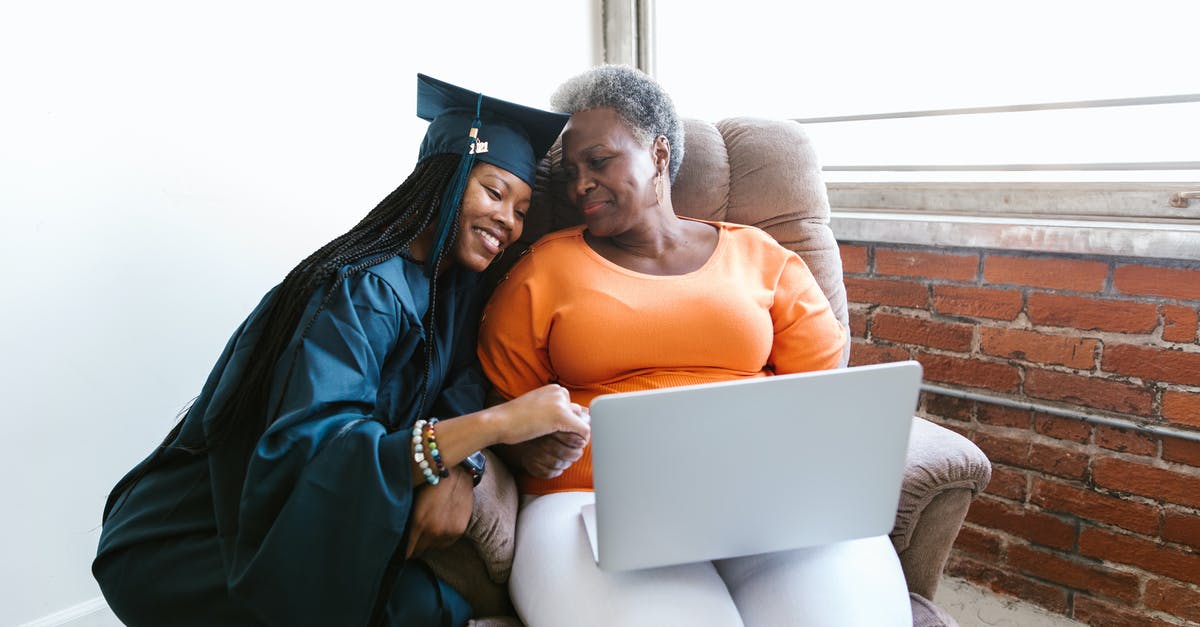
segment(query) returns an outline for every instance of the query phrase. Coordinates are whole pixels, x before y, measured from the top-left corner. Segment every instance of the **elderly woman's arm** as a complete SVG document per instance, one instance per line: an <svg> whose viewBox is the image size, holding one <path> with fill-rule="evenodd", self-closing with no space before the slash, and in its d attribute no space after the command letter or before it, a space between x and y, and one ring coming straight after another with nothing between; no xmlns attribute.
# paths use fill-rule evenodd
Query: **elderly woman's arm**
<svg viewBox="0 0 1200 627"><path fill-rule="evenodd" d="M774 330L774 337L769 362L777 374L812 371L835 368L839 365L844 346L849 340L848 332L835 316L828 300L808 267L798 255L791 253L784 264L775 291L771 314Z"/></svg>

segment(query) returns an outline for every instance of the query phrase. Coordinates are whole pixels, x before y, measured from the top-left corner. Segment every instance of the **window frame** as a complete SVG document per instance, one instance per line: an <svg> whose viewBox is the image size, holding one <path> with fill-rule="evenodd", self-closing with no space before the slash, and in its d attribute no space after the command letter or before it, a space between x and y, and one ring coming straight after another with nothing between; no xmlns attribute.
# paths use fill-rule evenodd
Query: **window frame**
<svg viewBox="0 0 1200 627"><path fill-rule="evenodd" d="M831 207L831 226L838 240L1134 257L1161 258L1200 261L1200 200L1179 199L1179 193L1200 191L1200 161L1164 165L1174 169L1196 170L1195 182L923 182L901 181L825 182ZM655 72L654 0L601 0L605 62L633 65L653 76ZM1168 96L915 111L795 120L801 124L947 115L965 115L1058 109L1124 106L1139 104L1200 101L1200 93ZM977 168L937 167L932 169L1013 171L1070 169L1056 164L1020 164ZM1153 164L1072 164L1078 169L1154 170ZM860 167L826 166L823 171L864 171Z"/></svg>

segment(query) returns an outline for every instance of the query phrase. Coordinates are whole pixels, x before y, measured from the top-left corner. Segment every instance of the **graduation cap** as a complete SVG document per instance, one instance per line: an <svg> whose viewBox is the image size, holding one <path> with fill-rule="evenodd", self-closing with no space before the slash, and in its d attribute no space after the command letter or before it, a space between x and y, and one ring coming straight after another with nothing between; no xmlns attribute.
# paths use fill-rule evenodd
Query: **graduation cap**
<svg viewBox="0 0 1200 627"><path fill-rule="evenodd" d="M435 154L445 153L462 155L462 160L444 196L429 266L431 271L446 240L459 207L468 176L476 160L484 161L510 172L533 187L538 163L556 139L569 118L568 114L548 112L484 95L418 73L417 116L431 122L420 147L419 160Z"/></svg>

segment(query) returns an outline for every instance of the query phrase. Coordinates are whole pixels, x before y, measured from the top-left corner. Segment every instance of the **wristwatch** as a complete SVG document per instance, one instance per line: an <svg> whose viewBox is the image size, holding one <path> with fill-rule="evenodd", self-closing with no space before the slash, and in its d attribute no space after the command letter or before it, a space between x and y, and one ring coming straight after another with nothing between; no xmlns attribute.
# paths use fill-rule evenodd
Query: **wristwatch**
<svg viewBox="0 0 1200 627"><path fill-rule="evenodd" d="M473 487L479 485L484 475L486 463L486 458L480 450L466 457L460 464L470 472L473 482Z"/></svg>

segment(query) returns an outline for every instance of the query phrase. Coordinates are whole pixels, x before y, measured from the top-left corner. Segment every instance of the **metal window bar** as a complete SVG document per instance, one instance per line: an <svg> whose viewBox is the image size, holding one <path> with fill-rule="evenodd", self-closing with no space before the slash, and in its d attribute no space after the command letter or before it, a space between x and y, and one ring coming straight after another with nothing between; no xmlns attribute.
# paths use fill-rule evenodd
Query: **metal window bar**
<svg viewBox="0 0 1200 627"><path fill-rule="evenodd" d="M605 63L632 65L652 76L655 76L655 7L654 0L601 0L603 35L603 54Z"/></svg>
<svg viewBox="0 0 1200 627"><path fill-rule="evenodd" d="M1200 93L1161 96L1038 103L996 106L908 111L884 113L803 118L792 119L803 124L815 124L959 115L971 115L1056 110L1191 103L1200 102ZM1039 163L948 165L944 164L908 165L825 165L822 169L826 171L855 172L981 172L1004 171L1141 171L1200 170L1200 161L1167 161L1163 162L1058 163Z"/></svg>
<svg viewBox="0 0 1200 627"><path fill-rule="evenodd" d="M825 166L821 169L827 171L897 171L901 172L914 171L961 171L965 172L980 171L1147 171L1200 170L1200 161L1168 161L1166 162L1121 162L1099 163L1037 163L991 164L923 165L875 165Z"/></svg>
<svg viewBox="0 0 1200 627"><path fill-rule="evenodd" d="M1137 432L1156 437L1166 437L1200 443L1200 432L1187 431L1166 426L1139 423L1131 420L1119 418L1111 418L1090 413L1038 403L1007 398L990 394L984 394L930 384L924 384L920 387L923 392L1030 411L1078 420L1085 423L1108 426Z"/></svg>
<svg viewBox="0 0 1200 627"><path fill-rule="evenodd" d="M968 115L1068 109L1174 104L1200 102L1200 93L1190 94L1126 98L1009 105L1001 106L977 107L942 109L838 116L803 118L794 118L795 121L806 124L926 117L954 115Z"/></svg>

